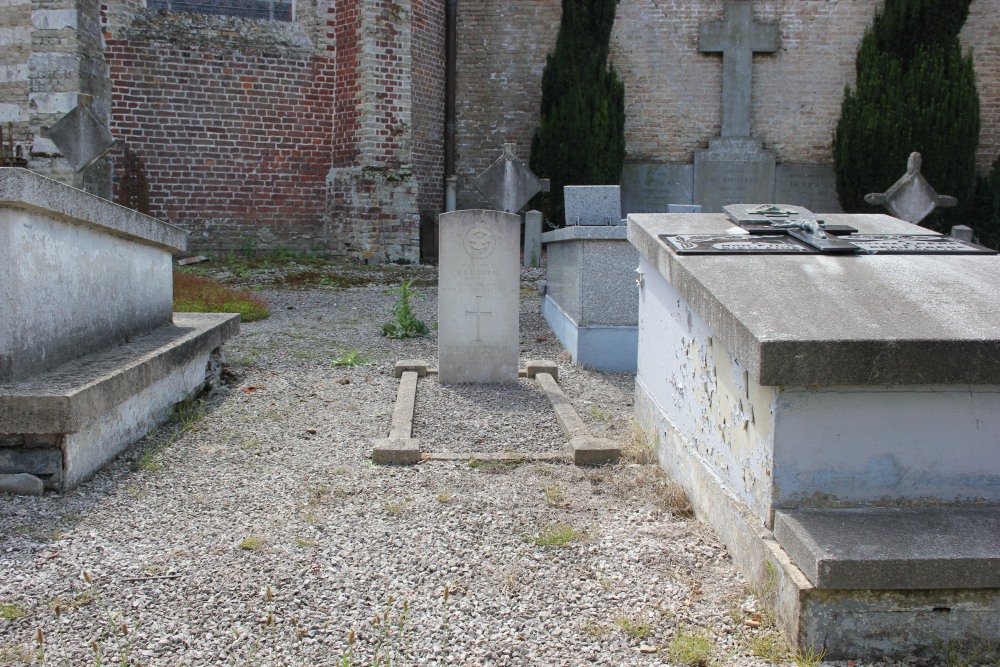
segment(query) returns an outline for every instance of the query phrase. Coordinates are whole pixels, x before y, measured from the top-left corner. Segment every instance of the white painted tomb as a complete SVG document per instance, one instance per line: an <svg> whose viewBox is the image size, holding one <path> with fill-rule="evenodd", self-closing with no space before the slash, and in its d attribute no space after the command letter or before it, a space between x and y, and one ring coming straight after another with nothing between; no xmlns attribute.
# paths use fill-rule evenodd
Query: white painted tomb
<svg viewBox="0 0 1000 667"><path fill-rule="evenodd" d="M169 416L175 404L190 397L205 384L208 370L217 372L222 343L238 332L239 315L172 313L172 253L186 248L186 231L20 168L0 168L0 389L0 475L26 473L41 479L45 489L64 490L73 488Z"/></svg>
<svg viewBox="0 0 1000 667"><path fill-rule="evenodd" d="M829 659L935 654L949 642L1000 641L1000 318L1000 257L961 255L679 255L657 237L661 234L724 234L734 226L722 213L716 214L630 214L627 237L640 253L639 330L636 413L639 422L658 442L661 465L684 487L698 515L715 528L745 576L768 594L782 628L795 644L825 651ZM932 233L886 215L823 215L827 223L852 225L861 233L904 234Z"/></svg>

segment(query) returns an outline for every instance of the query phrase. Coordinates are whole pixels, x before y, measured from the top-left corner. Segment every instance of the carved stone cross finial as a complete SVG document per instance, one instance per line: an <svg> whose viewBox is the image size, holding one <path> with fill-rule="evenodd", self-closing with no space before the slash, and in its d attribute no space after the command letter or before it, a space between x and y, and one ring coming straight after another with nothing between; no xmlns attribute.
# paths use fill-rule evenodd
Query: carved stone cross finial
<svg viewBox="0 0 1000 667"><path fill-rule="evenodd" d="M778 27L770 24L754 22L751 2L743 0L728 0L725 4L725 18L723 22L702 24L700 31L699 48L704 53L723 53L722 129L721 137L750 137L750 121L751 99L752 55L759 52L776 52L779 47Z"/></svg>

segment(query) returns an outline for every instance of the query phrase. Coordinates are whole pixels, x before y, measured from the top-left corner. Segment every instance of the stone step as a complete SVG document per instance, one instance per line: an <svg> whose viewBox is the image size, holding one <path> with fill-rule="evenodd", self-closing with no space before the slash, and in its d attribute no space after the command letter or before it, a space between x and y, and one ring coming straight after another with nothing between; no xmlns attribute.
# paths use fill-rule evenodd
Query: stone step
<svg viewBox="0 0 1000 667"><path fill-rule="evenodd" d="M774 536L815 587L825 589L914 590L941 589L1000 589L1000 508L947 506L914 508L852 508L779 510L775 513Z"/></svg>

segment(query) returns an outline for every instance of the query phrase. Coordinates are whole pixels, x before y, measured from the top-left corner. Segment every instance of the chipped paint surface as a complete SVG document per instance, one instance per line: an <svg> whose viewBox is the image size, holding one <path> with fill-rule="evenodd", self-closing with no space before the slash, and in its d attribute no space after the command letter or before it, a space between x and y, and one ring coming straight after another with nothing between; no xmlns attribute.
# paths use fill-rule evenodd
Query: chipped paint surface
<svg viewBox="0 0 1000 667"><path fill-rule="evenodd" d="M676 291L644 258L639 265L644 278L640 301L638 382L643 384L677 430L671 437L683 439L680 445L692 450L735 496L749 507L762 523L768 523L771 505L774 417L778 396L778 388L761 386L750 379L745 369L701 319L681 298Z"/></svg>

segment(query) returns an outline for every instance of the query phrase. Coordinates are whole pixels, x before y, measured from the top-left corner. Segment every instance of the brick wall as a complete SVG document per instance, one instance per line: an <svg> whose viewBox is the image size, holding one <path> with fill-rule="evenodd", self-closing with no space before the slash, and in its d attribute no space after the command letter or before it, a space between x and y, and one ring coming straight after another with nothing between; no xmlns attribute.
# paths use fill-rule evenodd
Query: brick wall
<svg viewBox="0 0 1000 667"><path fill-rule="evenodd" d="M113 87L112 133L125 141L145 163L150 192L151 214L190 230L190 249L225 249L249 247L282 247L303 250L326 248L325 210L326 178L332 149L333 69L331 59L323 55L216 52L173 45L111 39L106 43Z"/></svg>
<svg viewBox="0 0 1000 667"><path fill-rule="evenodd" d="M723 19L723 2L702 0L620 0L613 34L611 59L626 85L626 159L631 162L692 162L694 149L706 147L708 139L719 134L721 119L721 56L698 53L699 24ZM853 81L856 46L881 0L760 0L753 2L756 20L780 23L781 51L754 56L752 131L774 150L783 164L832 164L831 143L845 84ZM504 139L516 143L519 156L527 160L540 100L540 83L545 54L553 48L561 8L558 0L463 0L459 5L458 161L460 206L477 206L483 203L468 181L494 160ZM977 163L985 169L1000 150L1000 0L974 0L962 42L973 50L983 111L982 142Z"/></svg>
<svg viewBox="0 0 1000 667"><path fill-rule="evenodd" d="M487 202L472 186L470 180L479 174L501 155L504 142L516 144L515 153L527 163L532 138L538 118L541 78L546 55L554 46L561 12L559 0L514 0L507 2L492 0L461 0L458 4L458 47L456 121L456 169L458 177L458 208L478 208L487 206Z"/></svg>
<svg viewBox="0 0 1000 667"><path fill-rule="evenodd" d="M445 40L445 3L441 0L414 0L412 10L412 72L413 90L412 114L413 122L413 161L419 189L418 204L421 210L443 210L444 128Z"/></svg>

